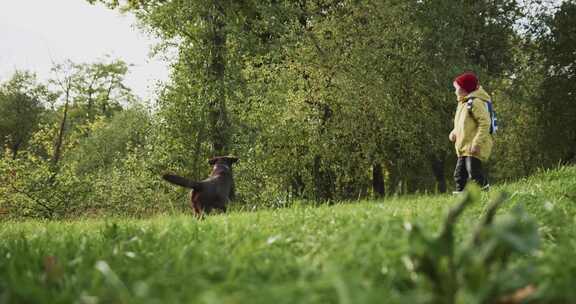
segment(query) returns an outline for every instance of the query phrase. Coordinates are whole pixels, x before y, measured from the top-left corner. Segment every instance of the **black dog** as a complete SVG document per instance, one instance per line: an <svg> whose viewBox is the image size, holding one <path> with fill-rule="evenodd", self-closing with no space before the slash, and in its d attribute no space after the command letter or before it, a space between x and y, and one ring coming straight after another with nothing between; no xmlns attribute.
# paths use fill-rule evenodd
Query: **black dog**
<svg viewBox="0 0 576 304"><path fill-rule="evenodd" d="M201 216L203 212L210 213L214 208L226 213L226 206L229 201L234 198L235 191L232 170L232 165L239 160L235 157L222 156L220 157L215 157L209 160L209 164L213 166L212 172L208 178L199 182L193 181L183 177L171 174L164 174L162 178L171 183L184 187L192 189L190 194L191 206L197 216Z"/></svg>

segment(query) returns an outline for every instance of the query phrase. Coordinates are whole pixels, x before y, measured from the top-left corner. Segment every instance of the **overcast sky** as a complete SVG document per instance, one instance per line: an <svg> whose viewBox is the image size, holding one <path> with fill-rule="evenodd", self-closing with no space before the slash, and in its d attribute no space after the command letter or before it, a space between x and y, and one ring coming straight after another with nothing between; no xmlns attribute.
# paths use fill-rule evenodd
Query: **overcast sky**
<svg viewBox="0 0 576 304"><path fill-rule="evenodd" d="M91 63L110 55L134 65L126 79L126 83L139 96L146 99L154 98L154 84L159 80L166 80L168 76L167 64L158 59L150 59L148 55L153 40L134 26L134 18L108 9L100 5L92 6L84 0L0 0L0 81L4 81L11 76L16 69L24 69L36 72L41 80L45 80L49 75L52 61L59 62L69 59L77 63Z"/></svg>

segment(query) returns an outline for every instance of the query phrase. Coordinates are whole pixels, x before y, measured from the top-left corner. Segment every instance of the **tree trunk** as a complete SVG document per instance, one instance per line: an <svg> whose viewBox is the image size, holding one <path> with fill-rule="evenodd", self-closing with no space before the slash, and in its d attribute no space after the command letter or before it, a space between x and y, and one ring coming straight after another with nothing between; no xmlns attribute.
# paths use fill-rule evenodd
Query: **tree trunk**
<svg viewBox="0 0 576 304"><path fill-rule="evenodd" d="M314 157L313 172L316 201L328 201L333 199L333 194L334 190L332 178L332 174L327 170L322 168L322 157L318 155Z"/></svg>
<svg viewBox="0 0 576 304"><path fill-rule="evenodd" d="M374 193L376 197L381 197L385 195L385 189L384 180L383 169L380 163L379 163L372 165L372 185Z"/></svg>
<svg viewBox="0 0 576 304"><path fill-rule="evenodd" d="M431 162L432 170L438 186L438 191L441 193L445 193L447 190L447 186L445 174L445 158L443 157L438 157L435 156L431 157Z"/></svg>
<svg viewBox="0 0 576 304"><path fill-rule="evenodd" d="M21 143L22 142L18 141L13 145L12 150L12 160L16 160L17 156Z"/></svg>
<svg viewBox="0 0 576 304"><path fill-rule="evenodd" d="M298 198L301 198L304 192L305 186L304 182L301 175L300 174L296 174L291 178L290 185L290 194Z"/></svg>
<svg viewBox="0 0 576 304"><path fill-rule="evenodd" d="M322 166L322 155L316 155L314 159L313 169L313 173L316 192L316 199L321 201L332 200L335 191L333 173L329 168L329 166ZM316 105L318 110L321 111L322 115L321 124L319 128L319 133L321 137L326 133L327 125L326 125L331 118L333 113L331 109L328 105L319 103L311 103Z"/></svg>
<svg viewBox="0 0 576 304"><path fill-rule="evenodd" d="M70 88L67 88L66 93L63 117L61 121L59 130L57 140L55 144L54 153L52 160L52 165L54 172L53 178L55 176L57 171L57 167L61 156L61 152L62 148L65 129L69 104L69 93Z"/></svg>
<svg viewBox="0 0 576 304"><path fill-rule="evenodd" d="M389 162L387 166L387 168L389 175L389 188L388 186L389 191L388 193L394 195L392 194L397 194L398 191L401 191L401 178L399 170L397 165L391 162Z"/></svg>
<svg viewBox="0 0 576 304"><path fill-rule="evenodd" d="M210 25L210 37L209 42L211 46L211 54L209 70L209 81L213 82L210 85L212 92L209 92L212 99L208 101L209 109L209 121L211 133L212 148L215 155L224 155L228 153L229 147L230 123L227 116L226 103L225 70L226 65L225 60L226 45L225 18L225 9L221 1L214 0L212 9L208 18Z"/></svg>
<svg viewBox="0 0 576 304"><path fill-rule="evenodd" d="M572 141L573 143L571 146L571 147L563 157L561 162L568 165L575 163L576 163L576 149L574 148L576 143L576 138Z"/></svg>

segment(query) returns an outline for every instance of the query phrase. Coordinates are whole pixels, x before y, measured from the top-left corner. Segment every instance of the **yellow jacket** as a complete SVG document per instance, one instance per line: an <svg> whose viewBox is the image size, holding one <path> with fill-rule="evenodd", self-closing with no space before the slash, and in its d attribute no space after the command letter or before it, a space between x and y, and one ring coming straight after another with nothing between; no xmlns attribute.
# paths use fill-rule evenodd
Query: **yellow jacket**
<svg viewBox="0 0 576 304"><path fill-rule="evenodd" d="M492 99L482 87L479 88L466 96L458 98L458 104L454 121L454 128L451 133L455 136L455 146L457 157L469 156L473 156L483 161L487 161L491 153L493 145L493 138L489 131L491 122L490 115L485 101ZM479 152L475 154L471 154L470 150L473 145L479 147ZM468 110L467 101L472 97L472 107Z"/></svg>

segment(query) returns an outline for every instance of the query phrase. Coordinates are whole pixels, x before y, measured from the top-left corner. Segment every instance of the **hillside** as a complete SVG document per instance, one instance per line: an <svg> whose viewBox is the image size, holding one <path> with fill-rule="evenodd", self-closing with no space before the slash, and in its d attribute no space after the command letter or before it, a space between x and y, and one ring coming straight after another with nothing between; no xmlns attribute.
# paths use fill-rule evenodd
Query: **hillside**
<svg viewBox="0 0 576 304"><path fill-rule="evenodd" d="M405 222L417 223L430 235L439 230L447 211L459 198L449 195L423 195L315 207L299 205L283 209L212 216L200 221L188 215L167 215L145 220L122 219L90 220L64 222L48 221L3 222L0 228L0 303L292 303L427 303L430 299L425 282L411 271L406 258L410 247ZM461 247L486 209L490 197L501 191L509 192L510 198L504 204L498 216L521 204L530 218L535 220L540 238L540 248L530 254L510 256L513 266L527 266L528 272L516 275L525 278L536 290L530 295L541 303L576 303L575 279L576 265L573 255L576 249L576 167L565 167L557 170L543 172L511 184L497 185L466 210L456 228L456 246Z"/></svg>

